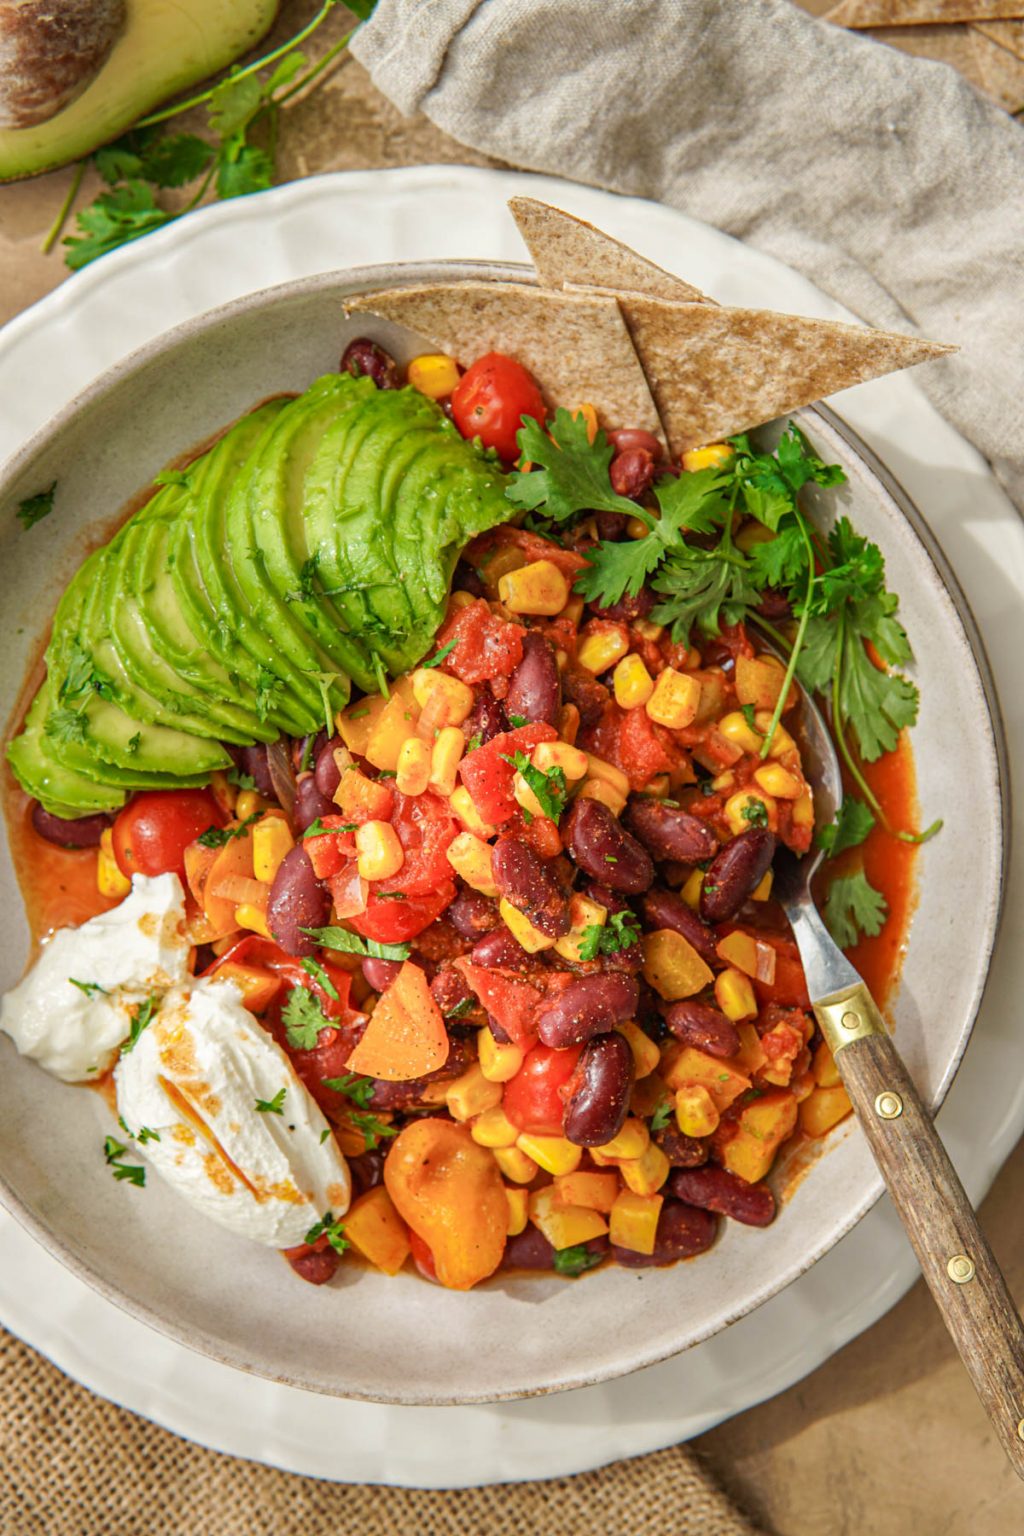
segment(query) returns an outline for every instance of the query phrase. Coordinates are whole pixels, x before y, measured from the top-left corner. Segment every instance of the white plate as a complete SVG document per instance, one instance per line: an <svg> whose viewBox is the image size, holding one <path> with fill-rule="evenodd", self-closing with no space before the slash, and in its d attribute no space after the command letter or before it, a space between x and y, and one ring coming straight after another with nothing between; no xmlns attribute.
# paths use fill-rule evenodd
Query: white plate
<svg viewBox="0 0 1024 1536"><path fill-rule="evenodd" d="M0 1267L0 1316L86 1383L178 1431L220 1448L322 1476L439 1485L564 1474L691 1435L793 1381L892 1304L913 1277L914 1268L892 1216L882 1206L803 1280L741 1323L680 1358L625 1381L551 1400L469 1409L398 1409L326 1400L246 1377L186 1353L115 1311L41 1254L24 1234L7 1229ZM512 192L534 191L592 219L729 301L838 316L843 313L793 274L721 236L665 210L535 178L462 170L419 170L320 178L196 217L94 267L13 324L0 340L0 359L18 380L0 447L13 447L102 369L171 324L253 289L320 270L366 262L463 255L507 257L521 254L502 203ZM927 407L909 380L898 377L846 394L839 406L925 508L976 608L998 677L1011 679L1024 561L1020 526L974 454ZM953 1105L967 1099L961 1122L977 1146L961 1148L945 1114L943 1125L972 1194L989 1181L1020 1127L1024 1106L1013 1098L1012 1042L1000 1039L998 997L1013 997L1021 961L1004 946ZM1009 722L1011 748L1021 738L1018 718ZM970 504L971 522L958 519L958 506Z"/></svg>

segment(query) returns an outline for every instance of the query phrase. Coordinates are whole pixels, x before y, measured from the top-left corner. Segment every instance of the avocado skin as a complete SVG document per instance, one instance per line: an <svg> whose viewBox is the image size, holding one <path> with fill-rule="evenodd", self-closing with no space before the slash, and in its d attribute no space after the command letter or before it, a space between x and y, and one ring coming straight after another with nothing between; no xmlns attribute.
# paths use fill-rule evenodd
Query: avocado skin
<svg viewBox="0 0 1024 1536"><path fill-rule="evenodd" d="M171 474L145 505L77 571L57 607L47 658L48 676L7 755L23 787L59 816L116 808L133 789L201 784L231 761L223 742L243 744L311 733L348 700L351 679L368 692L413 666L429 648L442 618L454 565L467 541L506 518L505 478L478 446L465 441L437 405L412 389L380 392L369 379L327 374L298 398L270 400L234 424L184 471Z"/></svg>

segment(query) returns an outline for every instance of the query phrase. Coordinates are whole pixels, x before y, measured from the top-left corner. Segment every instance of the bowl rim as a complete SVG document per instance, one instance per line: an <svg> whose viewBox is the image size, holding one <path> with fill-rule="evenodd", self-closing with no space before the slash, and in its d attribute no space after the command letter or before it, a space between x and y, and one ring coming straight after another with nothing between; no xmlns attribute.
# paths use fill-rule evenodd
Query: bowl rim
<svg viewBox="0 0 1024 1536"><path fill-rule="evenodd" d="M597 1384L667 1360L727 1328L797 1280L856 1226L884 1193L884 1182L875 1170L862 1196L837 1225L778 1276L678 1347L658 1347L622 1366L562 1371L559 1378L527 1389L403 1394L337 1389L258 1364L234 1347L228 1348L201 1331L173 1321L111 1283L84 1258L68 1252L61 1237L14 1193L0 1168L0 1203L45 1250L107 1301L169 1339L245 1373L320 1394L375 1402L443 1406L525 1399ZM333 270L260 288L193 316L135 348L88 383L0 465L0 505L5 502L37 457L49 449L68 424L81 412L189 339L237 316L277 303L343 287L348 294L426 281L493 280L539 286L530 266L506 261L439 258L435 260L373 264ZM978 953L977 980L956 1048L927 1104L936 1114L954 1080L972 1036L986 990L1005 906L1011 823L1010 774L1002 712L984 642L968 600L938 540L916 503L878 456L832 407L820 402L790 414L809 423L812 437L819 424L856 460L920 542L957 612L981 683L999 807L998 871L984 946Z"/></svg>

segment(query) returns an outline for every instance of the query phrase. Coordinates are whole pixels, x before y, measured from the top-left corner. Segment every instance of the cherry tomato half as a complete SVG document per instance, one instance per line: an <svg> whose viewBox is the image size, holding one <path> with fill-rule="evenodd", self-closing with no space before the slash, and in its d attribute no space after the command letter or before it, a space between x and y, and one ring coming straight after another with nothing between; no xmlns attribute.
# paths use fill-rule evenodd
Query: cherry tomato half
<svg viewBox="0 0 1024 1536"><path fill-rule="evenodd" d="M501 1106L507 1118L521 1130L534 1134L559 1135L563 1131L564 1101L561 1090L575 1071L581 1051L579 1046L556 1050L538 1043L526 1056L518 1072L506 1083Z"/></svg>
<svg viewBox="0 0 1024 1536"><path fill-rule="evenodd" d="M184 881L184 849L211 826L220 827L225 824L225 816L211 792L205 789L147 791L136 795L115 819L112 837L114 855L121 872L128 878L137 873L153 876L168 872L176 873Z"/></svg>
<svg viewBox="0 0 1024 1536"><path fill-rule="evenodd" d="M363 937L384 943L406 942L423 932L446 908L455 897L455 883L448 879L437 891L427 895L412 895L403 900L381 898L371 890L366 911L348 919L349 926Z"/></svg>
<svg viewBox="0 0 1024 1536"><path fill-rule="evenodd" d="M533 378L521 364L502 353L491 352L478 359L465 373L451 396L452 413L457 427L465 438L479 437L485 447L494 448L503 459L510 462L518 458L519 450L516 438L523 416L531 417L543 424L546 414L543 398Z"/></svg>

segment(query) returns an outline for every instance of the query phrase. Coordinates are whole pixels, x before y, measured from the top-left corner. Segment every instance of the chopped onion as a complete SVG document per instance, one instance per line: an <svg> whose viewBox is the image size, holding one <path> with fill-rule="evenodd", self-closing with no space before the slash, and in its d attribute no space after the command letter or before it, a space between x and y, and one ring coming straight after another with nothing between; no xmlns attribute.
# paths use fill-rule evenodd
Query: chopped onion
<svg viewBox="0 0 1024 1536"><path fill-rule="evenodd" d="M357 863L353 860L347 868L331 880L331 888L336 916L339 921L363 913L367 909L369 888L368 882L359 875Z"/></svg>
<svg viewBox="0 0 1024 1536"><path fill-rule="evenodd" d="M755 945L755 979L771 986L774 982L776 970L776 952L773 946L761 940L756 940Z"/></svg>

